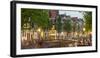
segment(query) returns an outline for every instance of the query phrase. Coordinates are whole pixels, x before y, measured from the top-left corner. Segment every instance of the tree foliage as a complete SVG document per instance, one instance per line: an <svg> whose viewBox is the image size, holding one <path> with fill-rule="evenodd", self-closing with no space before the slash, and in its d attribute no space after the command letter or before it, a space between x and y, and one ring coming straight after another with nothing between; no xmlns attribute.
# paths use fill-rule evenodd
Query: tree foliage
<svg viewBox="0 0 100 58"><path fill-rule="evenodd" d="M85 25L86 32L87 31L92 31L92 12L84 12Z"/></svg>
<svg viewBox="0 0 100 58"><path fill-rule="evenodd" d="M37 25L38 27L47 28L49 24L49 17L48 10L40 9L32 9L22 8L21 11L21 25L23 26L24 23L28 22L30 16L30 18L32 23Z"/></svg>
<svg viewBox="0 0 100 58"><path fill-rule="evenodd" d="M70 18L68 21L67 19L64 23L64 30L67 32L71 32L72 30L72 24Z"/></svg>
<svg viewBox="0 0 100 58"><path fill-rule="evenodd" d="M60 15L57 19L56 24L56 28L58 32L59 33L60 33L62 28L61 18Z"/></svg>

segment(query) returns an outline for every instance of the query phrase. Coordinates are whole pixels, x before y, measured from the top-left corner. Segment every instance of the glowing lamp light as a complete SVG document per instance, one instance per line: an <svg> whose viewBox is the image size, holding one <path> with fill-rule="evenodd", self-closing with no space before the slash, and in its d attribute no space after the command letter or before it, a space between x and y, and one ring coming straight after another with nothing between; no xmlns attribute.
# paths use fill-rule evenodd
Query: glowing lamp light
<svg viewBox="0 0 100 58"><path fill-rule="evenodd" d="M41 32L41 29L39 27L37 31L40 32Z"/></svg>
<svg viewBox="0 0 100 58"><path fill-rule="evenodd" d="M85 28L83 28L83 31L85 31Z"/></svg>

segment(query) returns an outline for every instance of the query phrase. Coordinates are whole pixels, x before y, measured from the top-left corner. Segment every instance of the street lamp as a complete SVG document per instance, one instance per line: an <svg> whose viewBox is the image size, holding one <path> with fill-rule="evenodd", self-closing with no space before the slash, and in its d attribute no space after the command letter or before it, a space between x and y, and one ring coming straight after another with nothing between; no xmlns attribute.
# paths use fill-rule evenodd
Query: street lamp
<svg viewBox="0 0 100 58"><path fill-rule="evenodd" d="M86 35L84 33L86 29L84 27L83 29L83 34Z"/></svg>
<svg viewBox="0 0 100 58"><path fill-rule="evenodd" d="M84 31L87 29L83 28L83 32Z"/></svg>
<svg viewBox="0 0 100 58"><path fill-rule="evenodd" d="M41 32L41 29L39 27L37 31L40 32Z"/></svg>

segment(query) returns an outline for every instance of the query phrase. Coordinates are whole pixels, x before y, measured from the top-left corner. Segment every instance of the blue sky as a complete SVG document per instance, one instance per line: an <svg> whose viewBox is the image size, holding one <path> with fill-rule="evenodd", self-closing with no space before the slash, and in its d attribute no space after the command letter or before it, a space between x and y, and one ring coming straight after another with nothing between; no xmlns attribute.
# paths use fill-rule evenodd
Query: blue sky
<svg viewBox="0 0 100 58"><path fill-rule="evenodd" d="M82 12L76 11L65 11L61 10L63 11L59 11L59 14L63 14L70 15L72 17L84 18L83 17L83 16Z"/></svg>

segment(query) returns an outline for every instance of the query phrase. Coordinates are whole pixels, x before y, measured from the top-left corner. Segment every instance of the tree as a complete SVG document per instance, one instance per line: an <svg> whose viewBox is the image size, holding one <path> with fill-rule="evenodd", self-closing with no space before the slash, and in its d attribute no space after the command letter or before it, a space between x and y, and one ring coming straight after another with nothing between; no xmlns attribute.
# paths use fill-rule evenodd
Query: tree
<svg viewBox="0 0 100 58"><path fill-rule="evenodd" d="M31 21L33 24L31 25L35 25L34 24L38 26L39 27L43 28L44 29L48 27L49 25L49 17L48 10L40 9L32 9L22 8L21 11L21 25L22 27L24 23L28 22L29 17L30 17Z"/></svg>
<svg viewBox="0 0 100 58"><path fill-rule="evenodd" d="M70 20L66 20L64 26L64 30L68 32L71 32L72 28L71 21Z"/></svg>
<svg viewBox="0 0 100 58"><path fill-rule="evenodd" d="M85 28L87 32L92 31L92 12L84 12L85 25Z"/></svg>
<svg viewBox="0 0 100 58"><path fill-rule="evenodd" d="M64 32L65 30L67 37L68 35L72 30L72 24L70 19L66 19L68 20L65 20L64 25Z"/></svg>
<svg viewBox="0 0 100 58"><path fill-rule="evenodd" d="M56 28L58 35L58 40L62 29L61 17L59 15L56 21Z"/></svg>
<svg viewBox="0 0 100 58"><path fill-rule="evenodd" d="M58 33L60 33L62 28L61 25L62 27L61 19L60 15L57 19L56 24L56 28Z"/></svg>

